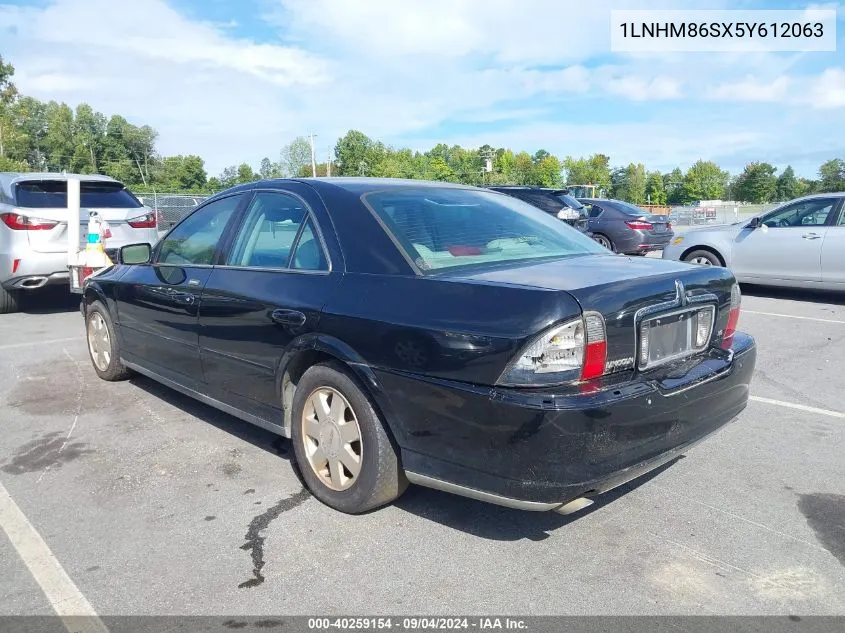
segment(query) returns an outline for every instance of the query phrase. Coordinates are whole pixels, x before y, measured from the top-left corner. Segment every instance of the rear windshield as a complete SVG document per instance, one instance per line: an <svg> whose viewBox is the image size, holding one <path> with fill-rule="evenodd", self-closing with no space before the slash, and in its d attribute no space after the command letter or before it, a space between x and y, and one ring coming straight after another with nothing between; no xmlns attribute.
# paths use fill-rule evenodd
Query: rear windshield
<svg viewBox="0 0 845 633"><path fill-rule="evenodd" d="M24 208L67 208L67 181L29 181L17 183L15 190L15 205ZM124 188L122 184L113 182L81 181L80 202L82 208L135 208L143 206L134 195Z"/></svg>
<svg viewBox="0 0 845 633"><path fill-rule="evenodd" d="M614 201L613 206L623 213L629 215L639 216L646 215L650 215L650 212L647 211L629 203L622 201Z"/></svg>
<svg viewBox="0 0 845 633"><path fill-rule="evenodd" d="M567 194L561 193L556 195L556 197L567 206L573 209L579 210L584 208L584 205L574 198Z"/></svg>
<svg viewBox="0 0 845 633"><path fill-rule="evenodd" d="M432 273L445 269L510 262L569 257L590 254L607 254L607 250L572 227L518 199L489 192L464 189L427 189L400 189L366 194L363 199L385 226L408 256L423 273Z"/></svg>

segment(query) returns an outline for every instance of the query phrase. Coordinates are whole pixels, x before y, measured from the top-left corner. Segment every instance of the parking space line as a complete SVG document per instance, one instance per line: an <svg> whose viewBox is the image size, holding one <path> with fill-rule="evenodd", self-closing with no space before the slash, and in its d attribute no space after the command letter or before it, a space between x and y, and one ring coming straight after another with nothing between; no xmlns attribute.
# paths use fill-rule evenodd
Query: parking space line
<svg viewBox="0 0 845 633"><path fill-rule="evenodd" d="M40 535L12 498L5 487L0 482L0 526L42 590L56 613L60 617L68 631L83 633L109 633L107 628L89 602L73 582Z"/></svg>
<svg viewBox="0 0 845 633"><path fill-rule="evenodd" d="M804 320L816 321L819 322L841 324L845 325L845 320L836 320L811 317L766 312L747 310L742 309L742 314L751 314L771 316Z"/></svg>
<svg viewBox="0 0 845 633"><path fill-rule="evenodd" d="M838 418L845 419L845 413L793 403L751 395L749 399L753 401L771 405L794 409L806 412Z"/></svg>
<svg viewBox="0 0 845 633"><path fill-rule="evenodd" d="M78 336L74 337L70 337L57 339L37 340L19 343L0 345L0 350L17 348L41 345L48 345L82 340L82 336Z"/></svg>

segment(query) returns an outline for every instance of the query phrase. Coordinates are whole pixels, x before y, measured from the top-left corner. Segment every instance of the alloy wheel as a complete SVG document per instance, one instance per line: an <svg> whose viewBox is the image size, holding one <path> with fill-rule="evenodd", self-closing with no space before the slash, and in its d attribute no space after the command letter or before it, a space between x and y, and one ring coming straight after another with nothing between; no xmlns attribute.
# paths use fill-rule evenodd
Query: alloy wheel
<svg viewBox="0 0 845 633"><path fill-rule="evenodd" d="M324 386L314 390L306 401L302 416L302 438L307 459L310 467L324 485L333 490L345 490L354 484L360 474L362 462L362 435L356 414L346 398L338 391L331 387Z"/></svg>
<svg viewBox="0 0 845 633"><path fill-rule="evenodd" d="M99 312L93 312L88 322L87 332L90 355L95 365L100 371L105 372L108 370L111 360L111 342L108 328L102 316Z"/></svg>
<svg viewBox="0 0 845 633"><path fill-rule="evenodd" d="M702 256L698 256L689 260L690 263L707 266L711 266L712 262L707 258Z"/></svg>

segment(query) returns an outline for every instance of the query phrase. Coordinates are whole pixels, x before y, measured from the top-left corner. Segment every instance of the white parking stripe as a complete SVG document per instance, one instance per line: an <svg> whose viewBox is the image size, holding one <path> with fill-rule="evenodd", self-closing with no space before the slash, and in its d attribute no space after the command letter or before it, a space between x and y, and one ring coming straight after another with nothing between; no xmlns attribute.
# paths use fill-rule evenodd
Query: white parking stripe
<svg viewBox="0 0 845 633"><path fill-rule="evenodd" d="M68 631L83 633L108 633L108 629L90 604L70 578L42 538L0 482L0 525L7 535L15 549L44 593L57 615L61 617Z"/></svg>
<svg viewBox="0 0 845 633"><path fill-rule="evenodd" d="M799 410L806 412L838 418L845 419L845 413L836 411L812 407L799 404L766 398L752 395L748 397L750 400L766 404Z"/></svg>
<svg viewBox="0 0 845 633"><path fill-rule="evenodd" d="M57 343L67 343L71 341L80 341L85 340L81 335L79 336L70 336L66 338L60 338L46 339L42 341L28 341L25 343L10 343L7 345L0 345L0 349L13 349L17 347L31 347L34 345L54 345Z"/></svg>
<svg viewBox="0 0 845 633"><path fill-rule="evenodd" d="M751 314L771 316L807 320L828 323L845 324L845 320L836 320L802 316L756 311L742 309L742 314Z"/></svg>
<svg viewBox="0 0 845 633"><path fill-rule="evenodd" d="M36 340L30 341L28 342L0 345L0 350L33 346L40 345L47 345L70 342L71 341L77 341L84 340L82 336L62 338L58 339Z"/></svg>

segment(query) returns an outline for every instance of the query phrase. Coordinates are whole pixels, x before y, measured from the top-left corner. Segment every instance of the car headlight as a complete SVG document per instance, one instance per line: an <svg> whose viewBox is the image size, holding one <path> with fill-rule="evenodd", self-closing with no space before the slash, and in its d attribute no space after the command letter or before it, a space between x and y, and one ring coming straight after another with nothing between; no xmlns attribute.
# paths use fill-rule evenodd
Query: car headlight
<svg viewBox="0 0 845 633"><path fill-rule="evenodd" d="M671 243L673 245L677 245L681 244L684 240L684 236L678 236L673 239Z"/></svg>

